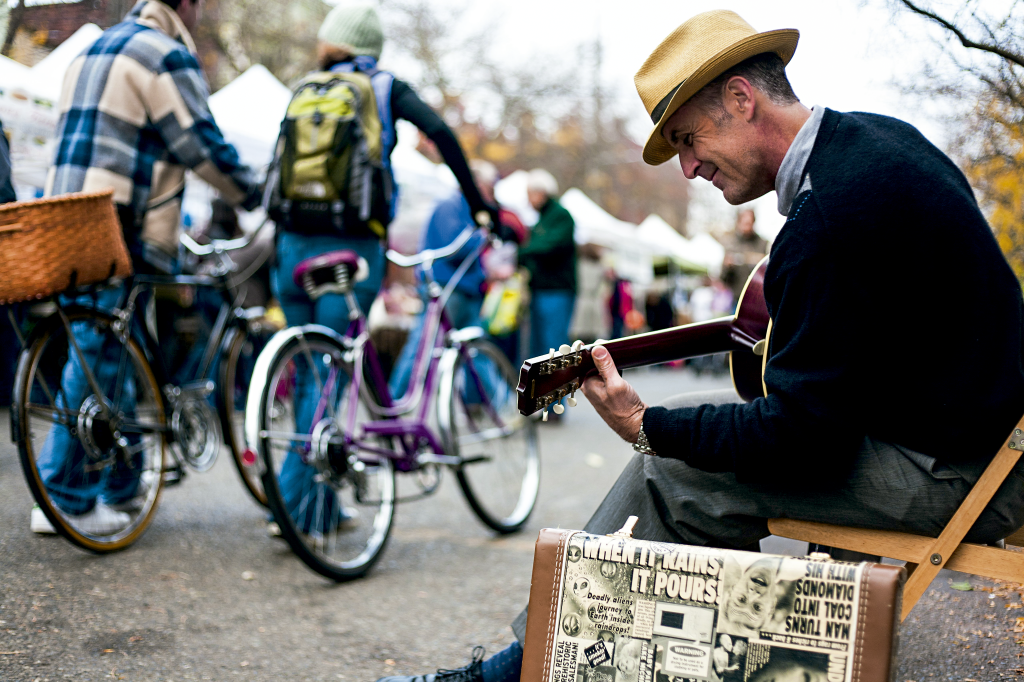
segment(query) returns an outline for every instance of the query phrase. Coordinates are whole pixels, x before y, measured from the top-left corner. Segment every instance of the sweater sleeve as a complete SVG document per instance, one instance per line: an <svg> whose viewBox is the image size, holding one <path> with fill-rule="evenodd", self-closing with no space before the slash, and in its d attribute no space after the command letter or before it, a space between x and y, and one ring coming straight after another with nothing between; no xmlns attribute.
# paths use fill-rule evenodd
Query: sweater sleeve
<svg viewBox="0 0 1024 682"><path fill-rule="evenodd" d="M441 119L439 115L420 98L410 86L403 81L395 79L392 88L391 103L395 118L406 120L412 123L436 145L440 154L457 179L461 190L471 208L473 214L486 208L485 203L474 181L463 151L450 127Z"/></svg>
<svg viewBox="0 0 1024 682"><path fill-rule="evenodd" d="M714 472L734 472L740 481L795 480L812 471L816 477L847 472L865 435L857 426L864 422L858 416L856 348L853 324L858 308L856 288L847 270L819 253L827 230L811 193L806 194L793 219L801 220L800 228L781 233L770 260L765 292L773 322L764 377L769 396L748 403L676 409L649 407L644 416L644 431L658 456L681 459L699 469ZM837 244L831 244L827 251L834 254Z"/></svg>
<svg viewBox="0 0 1024 682"><path fill-rule="evenodd" d="M194 56L183 48L168 53L162 65L167 73L153 79L143 94L144 103L156 129L167 147L180 162L189 168L221 193L222 198L230 204L251 210L259 205L261 194L252 170L242 163L234 147L225 140L210 111L207 103L209 95L200 67Z"/></svg>

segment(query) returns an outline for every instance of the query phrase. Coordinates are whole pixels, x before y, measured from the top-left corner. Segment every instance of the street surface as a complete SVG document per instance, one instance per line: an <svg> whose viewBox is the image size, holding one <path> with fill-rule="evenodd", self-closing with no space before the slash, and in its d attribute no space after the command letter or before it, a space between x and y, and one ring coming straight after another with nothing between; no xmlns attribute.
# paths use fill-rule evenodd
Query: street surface
<svg viewBox="0 0 1024 682"><path fill-rule="evenodd" d="M106 556L92 556L60 538L33 536L28 527L31 498L23 479L16 449L9 441L8 413L0 410L0 680L160 680L339 680L369 682L388 673L419 673L464 665L474 644L497 652L513 639L508 624L527 601L534 538L541 527L581 528L632 453L607 429L583 398L562 424L541 426L542 486L538 506L524 532L498 540L472 515L452 477L446 478L437 496L398 507L391 541L376 568L363 580L336 586L307 569L282 542L267 537L263 512L246 495L229 460L224 455L210 473L189 476L183 485L166 490L155 521L141 540L125 552ZM896 680L985 682L1024 678L1024 632L1015 632L1022 598L1013 588L958 574L943 572L904 625ZM728 387L728 378L698 378L684 371L648 370L627 374L647 401L654 402L675 393ZM798 544L768 540L767 548L801 550ZM956 591L949 585L968 580L975 591Z"/></svg>

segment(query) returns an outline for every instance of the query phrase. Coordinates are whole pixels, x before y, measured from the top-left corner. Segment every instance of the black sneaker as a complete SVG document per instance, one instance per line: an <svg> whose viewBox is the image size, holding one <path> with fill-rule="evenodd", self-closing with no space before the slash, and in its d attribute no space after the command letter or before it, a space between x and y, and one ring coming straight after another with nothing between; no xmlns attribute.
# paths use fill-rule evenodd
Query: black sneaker
<svg viewBox="0 0 1024 682"><path fill-rule="evenodd" d="M430 674L411 676L392 676L381 678L376 682L482 682L482 662L484 658L485 650L483 646L476 646L473 650L471 663L461 668L449 670L439 668L435 674Z"/></svg>

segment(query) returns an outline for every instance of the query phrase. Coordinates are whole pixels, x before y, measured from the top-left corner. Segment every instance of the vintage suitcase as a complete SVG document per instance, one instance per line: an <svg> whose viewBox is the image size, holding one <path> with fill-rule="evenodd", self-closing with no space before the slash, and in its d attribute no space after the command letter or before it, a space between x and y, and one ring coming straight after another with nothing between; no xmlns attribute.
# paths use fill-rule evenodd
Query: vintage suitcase
<svg viewBox="0 0 1024 682"><path fill-rule="evenodd" d="M681 682L688 680L731 682L889 682L894 670L902 589L907 573L902 567L867 563L856 564L831 561L824 555L798 558L633 540L626 529L610 536L595 536L579 531L546 529L541 531L536 546L528 615L522 682Z"/></svg>

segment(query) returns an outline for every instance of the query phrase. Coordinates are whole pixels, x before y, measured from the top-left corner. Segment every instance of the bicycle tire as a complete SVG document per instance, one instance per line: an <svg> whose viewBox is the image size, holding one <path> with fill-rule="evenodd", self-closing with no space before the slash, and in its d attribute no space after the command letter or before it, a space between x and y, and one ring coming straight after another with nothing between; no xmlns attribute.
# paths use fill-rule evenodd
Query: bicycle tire
<svg viewBox="0 0 1024 682"><path fill-rule="evenodd" d="M262 460L247 446L244 433L245 395L251 377L241 377L238 370L240 360L244 355L254 359L256 337L246 325L233 328L223 343L218 384L218 407L225 444L231 453L233 462L244 487L255 501L264 508L268 507L267 499L262 482ZM239 407L239 393L243 401Z"/></svg>
<svg viewBox="0 0 1024 682"><path fill-rule="evenodd" d="M472 510L485 525L502 534L514 533L525 524L536 504L540 481L540 459L535 423L519 414L516 405L518 374L498 347L483 338L463 343L451 369L446 372L437 401L438 419L446 455L463 458L463 463L453 466L461 489ZM486 433L494 434L493 438L479 440ZM482 379L479 383L473 379L474 374ZM486 449L473 447L478 444L486 445ZM486 394L488 406L481 398ZM467 371L470 364L474 372Z"/></svg>
<svg viewBox="0 0 1024 682"><path fill-rule="evenodd" d="M112 381L96 380L111 387L104 390L109 409L139 424L138 415L144 411L151 414L150 433L142 432L137 444L119 445L112 441L111 427L101 413L95 414L91 426L83 426L80 415L89 413L88 404L100 401L92 390L80 401L67 395L65 380L68 376L67 364L75 351L69 347L67 329L56 314L38 326L20 356L16 372L12 419L22 467L29 488L36 502L57 532L79 547L97 553L105 553L121 550L133 544L144 532L154 517L162 490L166 440L160 432L166 427L166 414L158 383L142 347L129 335L122 344L113 330L115 318L99 311L69 306L65 312L78 337L91 333L100 335L100 354L120 346L118 373ZM114 532L90 532L81 527L81 518L63 511L54 500L48 487L58 488L57 474L63 469L63 483L68 486L68 477L76 475L74 461L80 454L84 454L82 472L88 467L97 472L97 480L106 481L129 449L141 455L135 466L142 465L133 497L125 501L125 505L137 503L138 509L127 512L131 522ZM51 435L65 440L73 455L47 474L40 471L39 460ZM134 405L125 416L122 409L130 400L124 398L124 387L129 385L135 390ZM120 372L130 361L132 369L131 378ZM60 406L69 402L79 404L77 410ZM113 459L96 461L96 454ZM41 432L43 423L50 423L45 433ZM44 397L48 404L33 402Z"/></svg>
<svg viewBox="0 0 1024 682"><path fill-rule="evenodd" d="M395 472L390 459L384 456L371 461L364 455L357 457L349 450L323 447L315 452L331 454L315 457L310 430L298 431L296 407L301 408L301 398L297 400L299 374L312 363L323 362L324 370L313 368L323 387L331 387L332 372L351 372L345 359L349 353L341 336L324 327L313 325L281 331L269 341L257 360L247 403L246 437L251 447L254 443L264 468L262 480L269 506L283 536L297 556L312 570L338 583L364 576L381 556L390 534L395 508ZM334 412L330 406L339 395L323 401L323 415L312 432L323 436L333 427L336 441L344 431L336 420L354 398L350 382ZM304 458L290 462L289 480L299 480L296 484L282 486L281 476L288 456ZM336 512L345 509L347 520Z"/></svg>

